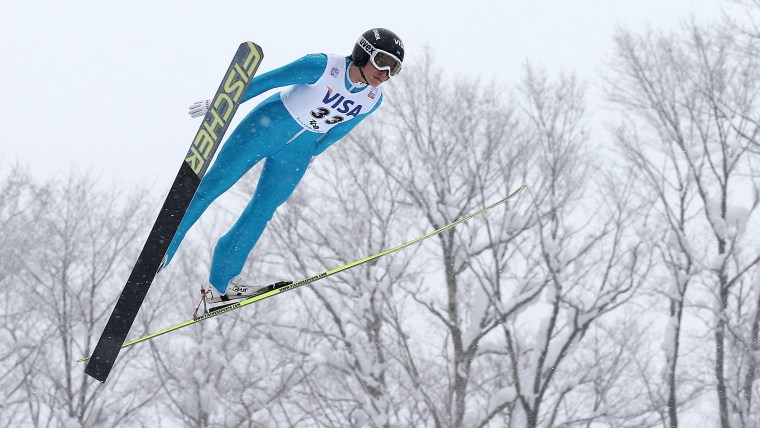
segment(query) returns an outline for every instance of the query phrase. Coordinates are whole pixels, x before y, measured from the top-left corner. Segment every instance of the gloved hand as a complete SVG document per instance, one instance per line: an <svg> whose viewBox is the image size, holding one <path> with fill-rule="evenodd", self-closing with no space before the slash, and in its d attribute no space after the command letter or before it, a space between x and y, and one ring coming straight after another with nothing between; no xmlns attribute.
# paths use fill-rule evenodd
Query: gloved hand
<svg viewBox="0 0 760 428"><path fill-rule="evenodd" d="M212 99L207 99L205 100L197 101L190 106L188 114L193 118L198 117L203 117L207 112L211 104Z"/></svg>

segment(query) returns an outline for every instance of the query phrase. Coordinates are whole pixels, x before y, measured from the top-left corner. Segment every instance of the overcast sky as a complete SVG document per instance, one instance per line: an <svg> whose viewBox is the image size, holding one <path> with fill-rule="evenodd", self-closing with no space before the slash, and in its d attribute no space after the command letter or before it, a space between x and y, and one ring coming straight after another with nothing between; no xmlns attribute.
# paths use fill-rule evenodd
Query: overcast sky
<svg viewBox="0 0 760 428"><path fill-rule="evenodd" d="M490 78L507 85L519 78L526 59L551 71L575 71L592 85L611 50L612 33L619 24L634 29L652 28L673 29L693 15L700 21L715 20L729 4L722 0L493 0L344 2L286 1L96 1L4 1L0 10L0 114L0 175L6 171L8 164L20 163L41 179L67 175L74 168L124 187L152 185L167 190L200 123L186 114L189 103L212 97L239 43L249 39L262 46L265 56L259 72L276 68L307 53L320 52L347 54L361 32L378 25L394 30L405 42L407 63L412 63L427 45L435 52L437 63L455 75ZM241 107L238 118L253 107L259 98Z"/></svg>

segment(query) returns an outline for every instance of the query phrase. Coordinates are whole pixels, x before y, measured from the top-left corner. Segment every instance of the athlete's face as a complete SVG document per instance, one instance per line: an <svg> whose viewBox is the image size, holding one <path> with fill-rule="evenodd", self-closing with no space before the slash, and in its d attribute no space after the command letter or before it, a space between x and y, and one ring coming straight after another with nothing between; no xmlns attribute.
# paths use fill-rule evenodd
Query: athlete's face
<svg viewBox="0 0 760 428"><path fill-rule="evenodd" d="M363 67L363 71L368 83L372 86L377 87L381 84L389 79L389 75L388 71L384 70L379 70L372 65L371 60Z"/></svg>

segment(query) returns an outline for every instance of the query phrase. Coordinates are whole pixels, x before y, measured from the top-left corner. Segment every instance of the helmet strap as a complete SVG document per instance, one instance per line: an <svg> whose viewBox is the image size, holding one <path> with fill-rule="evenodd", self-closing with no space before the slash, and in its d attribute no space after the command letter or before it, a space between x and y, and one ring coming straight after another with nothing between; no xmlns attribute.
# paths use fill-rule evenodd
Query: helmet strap
<svg viewBox="0 0 760 428"><path fill-rule="evenodd" d="M369 85L368 79L366 77L363 71L362 67L358 67L357 65L358 71L359 69L360 74L364 80L365 83ZM356 66L355 62L354 65Z"/></svg>

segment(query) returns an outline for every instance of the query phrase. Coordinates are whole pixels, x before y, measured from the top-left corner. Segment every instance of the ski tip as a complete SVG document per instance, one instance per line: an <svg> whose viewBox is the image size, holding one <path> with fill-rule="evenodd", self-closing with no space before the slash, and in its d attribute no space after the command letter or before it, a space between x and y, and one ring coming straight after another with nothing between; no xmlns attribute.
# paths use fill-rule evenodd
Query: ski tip
<svg viewBox="0 0 760 428"><path fill-rule="evenodd" d="M263 58L263 50L260 45L252 41L248 40L249 41L242 42L239 47L245 47L247 46L250 50L255 51L259 54L260 58Z"/></svg>
<svg viewBox="0 0 760 428"><path fill-rule="evenodd" d="M527 186L524 182L523 184L522 184L514 190L507 194L507 196L490 206L489 208L498 205L507 201L513 198L522 192Z"/></svg>

